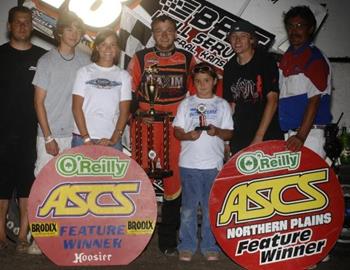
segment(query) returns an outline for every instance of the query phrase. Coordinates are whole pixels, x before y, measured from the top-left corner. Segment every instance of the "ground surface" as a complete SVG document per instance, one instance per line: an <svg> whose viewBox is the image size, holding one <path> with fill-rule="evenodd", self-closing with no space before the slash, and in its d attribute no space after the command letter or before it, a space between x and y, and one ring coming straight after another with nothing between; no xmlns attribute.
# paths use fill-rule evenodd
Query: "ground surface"
<svg viewBox="0 0 350 270"><path fill-rule="evenodd" d="M223 254L218 262L206 262L200 254L196 254L191 262L179 262L176 257L166 257L159 252L157 246L157 236L155 234L145 251L133 262L126 266L96 267L60 267L55 265L44 256L42 255L38 256L22 254L17 254L15 250L15 245L12 243L6 250L0 251L0 270L49 270L62 269L66 270L71 269L91 270L102 269L131 270L211 270L215 269L226 270L243 270L231 260L224 255ZM333 249L331 260L326 263L319 264L317 269L324 270L345 270L349 269L350 261L350 244L346 245L342 244L337 244L334 250ZM283 270L294 270L292 268Z"/></svg>

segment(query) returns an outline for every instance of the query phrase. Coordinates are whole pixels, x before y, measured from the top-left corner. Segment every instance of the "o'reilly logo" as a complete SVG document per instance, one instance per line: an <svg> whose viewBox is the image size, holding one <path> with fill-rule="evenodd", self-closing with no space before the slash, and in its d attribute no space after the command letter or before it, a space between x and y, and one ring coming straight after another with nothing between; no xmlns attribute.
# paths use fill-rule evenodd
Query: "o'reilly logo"
<svg viewBox="0 0 350 270"><path fill-rule="evenodd" d="M298 168L300 164L300 158L301 152L289 152L289 151L274 153L272 156L268 155L261 151L257 151L255 152L246 152L239 156L236 162L236 166L240 173L245 174L250 174L288 169L289 170L293 170Z"/></svg>
<svg viewBox="0 0 350 270"><path fill-rule="evenodd" d="M116 157L108 157L104 156L96 160L91 159L81 154L77 154L75 155L64 155L59 158L56 162L56 169L59 174L65 177L86 176L110 176L114 178L121 178L125 176L129 165L129 160L123 160Z"/></svg>

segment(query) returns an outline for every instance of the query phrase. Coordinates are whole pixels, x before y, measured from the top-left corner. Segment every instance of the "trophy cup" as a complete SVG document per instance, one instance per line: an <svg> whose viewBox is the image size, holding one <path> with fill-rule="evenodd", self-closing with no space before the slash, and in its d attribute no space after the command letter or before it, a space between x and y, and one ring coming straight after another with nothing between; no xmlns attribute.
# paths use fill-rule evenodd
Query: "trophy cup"
<svg viewBox="0 0 350 270"><path fill-rule="evenodd" d="M199 115L199 126L196 127L195 130L209 130L210 128L210 127L206 125L206 118L205 113L207 109L205 105L206 104L199 104L197 107L197 111Z"/></svg>
<svg viewBox="0 0 350 270"><path fill-rule="evenodd" d="M158 86L157 85L156 79L154 75L159 72L158 71L156 64L145 68L145 72L147 73L147 77L146 75L147 80L144 86L144 94L150 105L150 109L148 112L150 116L155 116L156 112L154 108L154 104L155 100L159 98Z"/></svg>

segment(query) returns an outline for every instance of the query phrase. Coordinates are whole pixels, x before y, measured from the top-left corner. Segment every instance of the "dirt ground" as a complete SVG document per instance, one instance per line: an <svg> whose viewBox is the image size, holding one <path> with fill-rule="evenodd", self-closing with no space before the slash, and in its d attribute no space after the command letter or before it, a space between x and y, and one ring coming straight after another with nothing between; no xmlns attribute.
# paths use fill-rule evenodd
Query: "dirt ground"
<svg viewBox="0 0 350 270"><path fill-rule="evenodd" d="M34 255L20 254L16 253L14 243L11 243L9 247L6 250L0 251L0 270L34 270L77 269L87 270L104 269L133 270L211 270L215 269L226 270L240 270L244 269L237 265L222 253L219 261L215 262L207 262L200 254L196 254L191 262L180 262L177 257L166 257L159 252L157 246L157 234L155 233L149 244L143 253L135 260L130 264L126 266L94 267L60 267L55 265L43 255L38 256ZM337 244L332 253L331 260L326 263L319 264L317 269L324 270L344 270L349 269L350 259L350 244ZM291 268L287 270L294 270Z"/></svg>

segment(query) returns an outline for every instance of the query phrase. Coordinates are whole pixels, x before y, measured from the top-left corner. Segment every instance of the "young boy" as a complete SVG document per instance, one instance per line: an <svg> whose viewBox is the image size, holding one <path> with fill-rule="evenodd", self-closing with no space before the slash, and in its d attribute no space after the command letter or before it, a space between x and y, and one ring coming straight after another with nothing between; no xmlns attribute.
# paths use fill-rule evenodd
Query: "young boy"
<svg viewBox="0 0 350 270"><path fill-rule="evenodd" d="M213 67L205 63L199 63L193 67L192 74L193 80L196 90L196 95L188 97L180 104L173 124L174 128L175 137L181 141L181 150L179 162L182 187L182 203L180 233L179 232L180 244L178 245L179 255L179 259L183 261L190 261L197 248L197 210L199 203L202 211L201 241L200 246L201 252L208 261L218 260L219 252L219 248L216 244L215 240L210 228L208 208L209 193L213 182L218 172L221 168L223 164L224 152L224 141L229 140L232 135L233 123L230 106L225 100L215 95L215 89L217 81L217 75Z"/></svg>

